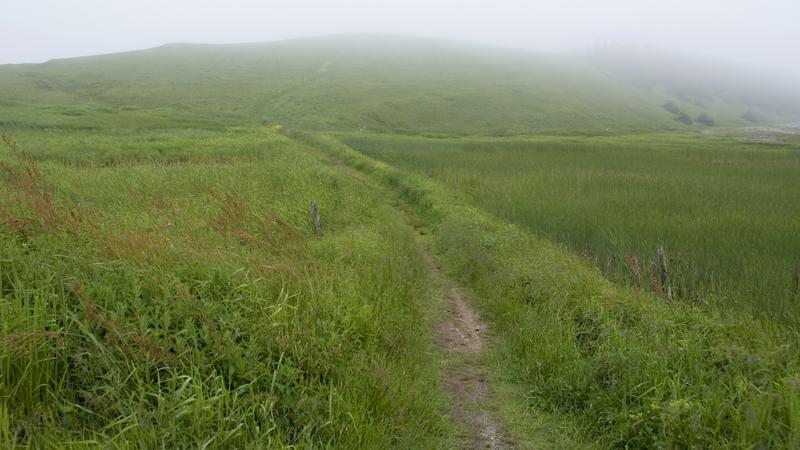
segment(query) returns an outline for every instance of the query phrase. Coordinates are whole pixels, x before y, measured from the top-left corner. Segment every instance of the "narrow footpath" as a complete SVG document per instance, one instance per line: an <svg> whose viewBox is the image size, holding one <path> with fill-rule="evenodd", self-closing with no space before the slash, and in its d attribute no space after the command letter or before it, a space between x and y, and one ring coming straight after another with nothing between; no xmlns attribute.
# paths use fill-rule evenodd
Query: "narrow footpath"
<svg viewBox="0 0 800 450"><path fill-rule="evenodd" d="M425 260L437 283L436 297L447 304L447 317L436 327L437 345L445 356L444 379L443 385L451 401L451 409L454 420L462 426L467 434L467 438L462 445L461 449L510 449L514 448L504 427L492 407L494 403L492 391L482 357L485 348L484 341L486 326L480 319L478 314L463 298L457 285L443 274L424 244L420 244Z"/></svg>
<svg viewBox="0 0 800 450"><path fill-rule="evenodd" d="M486 325L480 320L479 315L464 299L456 282L445 275L419 235L420 230L412 218L413 214L404 205L395 203L403 215L408 226L418 234L417 240L435 284L434 299L443 303L447 312L443 321L436 325L436 343L444 357L443 386L449 396L453 420L460 425L466 434L460 445L460 450L508 450L516 448L494 408L495 403L484 360ZM365 175L347 166L335 164L334 168L371 186Z"/></svg>

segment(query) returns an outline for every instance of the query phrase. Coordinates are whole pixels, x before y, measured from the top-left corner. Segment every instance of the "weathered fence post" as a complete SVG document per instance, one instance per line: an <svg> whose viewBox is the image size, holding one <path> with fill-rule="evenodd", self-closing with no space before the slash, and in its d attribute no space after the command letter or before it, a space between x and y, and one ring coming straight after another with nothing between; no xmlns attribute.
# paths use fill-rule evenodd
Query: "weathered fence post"
<svg viewBox="0 0 800 450"><path fill-rule="evenodd" d="M319 236L323 236L323 230L321 224L320 216L318 208L316 202L312 200L311 205L310 211L312 220L315 228L316 234Z"/></svg>
<svg viewBox="0 0 800 450"><path fill-rule="evenodd" d="M660 270L660 282L663 290L667 297L667 299L672 300L673 298L671 287L669 284L668 267L665 252L663 245L658 247L657 253L657 257Z"/></svg>

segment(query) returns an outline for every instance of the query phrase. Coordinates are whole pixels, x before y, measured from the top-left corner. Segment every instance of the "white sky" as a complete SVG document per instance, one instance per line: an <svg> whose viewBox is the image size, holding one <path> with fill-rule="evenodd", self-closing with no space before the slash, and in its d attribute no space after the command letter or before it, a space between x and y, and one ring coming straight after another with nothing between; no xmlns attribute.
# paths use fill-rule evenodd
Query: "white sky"
<svg viewBox="0 0 800 450"><path fill-rule="evenodd" d="M580 49L602 42L626 42L709 55L719 58L800 73L800 0L426 0L226 0L0 0L0 63L39 62L47 59L146 48L172 42L224 43L274 40L337 33L386 32L438 37L549 51Z"/></svg>

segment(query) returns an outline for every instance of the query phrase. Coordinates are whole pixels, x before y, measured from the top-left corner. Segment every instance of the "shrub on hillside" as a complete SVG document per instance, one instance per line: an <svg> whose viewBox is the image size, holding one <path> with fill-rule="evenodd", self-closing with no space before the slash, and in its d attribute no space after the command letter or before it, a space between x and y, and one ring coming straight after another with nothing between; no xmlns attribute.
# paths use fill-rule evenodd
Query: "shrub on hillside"
<svg viewBox="0 0 800 450"><path fill-rule="evenodd" d="M675 103L671 101L668 101L662 105L662 108L667 111L673 114L679 114L681 111Z"/></svg>
<svg viewBox="0 0 800 450"><path fill-rule="evenodd" d="M674 115L674 119L687 125L691 125L693 124L693 120L691 118L687 113L683 111L679 111L678 113Z"/></svg>
<svg viewBox="0 0 800 450"><path fill-rule="evenodd" d="M745 120L749 122L756 123L760 121L760 117L757 113L752 110L749 109L743 113L740 117Z"/></svg>
<svg viewBox="0 0 800 450"><path fill-rule="evenodd" d="M715 126L715 122L706 112L702 112L697 116L696 120L697 122L707 126Z"/></svg>
<svg viewBox="0 0 800 450"><path fill-rule="evenodd" d="M693 121L689 115L684 111L679 108L673 101L669 101L663 104L662 103L662 108L673 115L673 119L674 119L687 125L692 125Z"/></svg>

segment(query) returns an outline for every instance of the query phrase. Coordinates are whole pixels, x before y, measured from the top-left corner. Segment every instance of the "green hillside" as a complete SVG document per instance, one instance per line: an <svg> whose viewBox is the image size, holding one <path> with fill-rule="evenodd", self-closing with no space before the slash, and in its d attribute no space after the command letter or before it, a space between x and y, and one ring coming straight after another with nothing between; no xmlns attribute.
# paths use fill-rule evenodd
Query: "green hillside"
<svg viewBox="0 0 800 450"><path fill-rule="evenodd" d="M613 75L577 58L427 39L386 36L343 36L259 44L215 45L174 44L143 51L51 61L45 64L0 66L0 127L165 127L165 122L204 127L249 123L274 123L306 129L350 131L357 130L410 133L503 135L541 133L597 133L688 128L660 106L670 100L693 117L705 111L720 125L739 125L745 123L739 116L753 106L739 102L729 103L713 98L700 105L671 97L660 90L635 86L622 75ZM758 114L768 120L782 120L760 105Z"/></svg>

